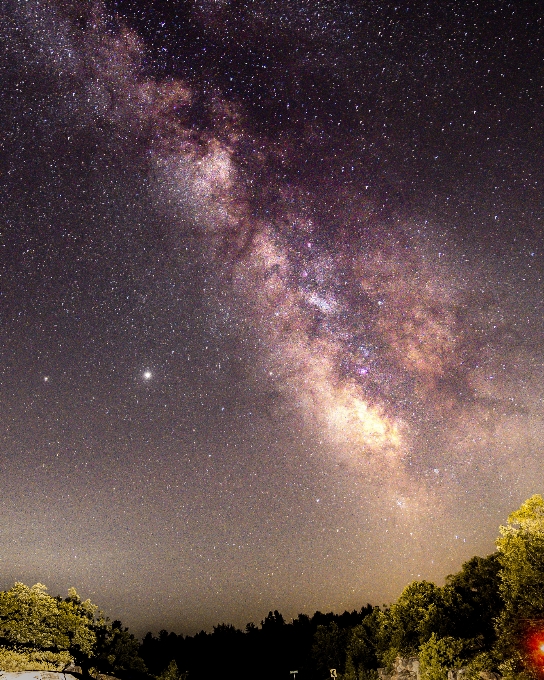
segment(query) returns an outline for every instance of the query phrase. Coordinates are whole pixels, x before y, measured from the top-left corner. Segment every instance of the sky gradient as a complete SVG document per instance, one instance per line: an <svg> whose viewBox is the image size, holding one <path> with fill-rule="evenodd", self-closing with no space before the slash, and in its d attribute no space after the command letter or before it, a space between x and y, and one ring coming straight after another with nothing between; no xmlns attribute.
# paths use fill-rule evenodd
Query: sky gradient
<svg viewBox="0 0 544 680"><path fill-rule="evenodd" d="M54 595L73 586L139 635L162 628L188 634L224 621L243 626L277 608L286 617L391 602L414 578L441 581L472 555L492 552L499 525L527 497L544 489L543 82L542 16L537 3L481 2L340 2L321 0L68 3L22 0L3 2L1 19L0 318L1 480L0 587L43 581Z"/></svg>

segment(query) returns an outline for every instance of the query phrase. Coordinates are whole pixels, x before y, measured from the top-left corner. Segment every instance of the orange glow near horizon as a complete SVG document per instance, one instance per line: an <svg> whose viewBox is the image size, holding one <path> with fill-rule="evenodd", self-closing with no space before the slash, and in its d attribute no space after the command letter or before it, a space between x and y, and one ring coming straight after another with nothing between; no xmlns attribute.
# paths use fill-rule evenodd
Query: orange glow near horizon
<svg viewBox="0 0 544 680"><path fill-rule="evenodd" d="M527 644L531 662L542 674L544 671L544 630L540 630L532 633L528 638Z"/></svg>

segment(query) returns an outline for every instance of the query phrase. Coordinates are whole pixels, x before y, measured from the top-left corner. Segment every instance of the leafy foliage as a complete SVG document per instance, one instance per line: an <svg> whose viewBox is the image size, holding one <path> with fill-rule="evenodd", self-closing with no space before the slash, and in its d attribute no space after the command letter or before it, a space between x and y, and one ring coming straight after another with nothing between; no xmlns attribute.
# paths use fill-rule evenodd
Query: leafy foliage
<svg viewBox="0 0 544 680"><path fill-rule="evenodd" d="M351 631L346 651L346 658L344 675L347 680L375 680L377 677L377 669L379 665L377 654L377 645L381 613L379 608L374 608L363 620L360 624L354 627Z"/></svg>
<svg viewBox="0 0 544 680"><path fill-rule="evenodd" d="M458 573L448 576L446 580L446 585L443 589L443 598L445 606L444 617L448 622L443 633L451 636L466 639L480 639L484 646L490 646L495 639L494 621L502 610L504 603L499 590L501 581L499 572L501 567L497 552L483 558L476 556L464 563Z"/></svg>
<svg viewBox="0 0 544 680"><path fill-rule="evenodd" d="M507 526L500 526L500 536L497 542L501 572L500 592L504 601L506 611L511 615L527 618L541 618L544 611L544 499L539 495L534 495L508 517Z"/></svg>
<svg viewBox="0 0 544 680"><path fill-rule="evenodd" d="M45 586L39 583L29 587L21 583L16 583L11 589L0 593L0 638L4 648L11 649L27 659L29 664L51 664L58 666L65 658L69 664L71 660L84 661L89 659L96 643L96 634L94 628L97 609L89 600L82 603L74 589L71 590L67 599L54 598L47 594ZM48 658L35 654L38 652L49 652ZM57 654L56 658L50 654Z"/></svg>
<svg viewBox="0 0 544 680"><path fill-rule="evenodd" d="M110 624L106 620L97 632L97 642L92 661L93 667L100 672L109 674L120 675L127 671L133 671L144 674L147 670L145 664L139 655L140 644L128 630L122 626L121 622L117 620Z"/></svg>
<svg viewBox="0 0 544 680"><path fill-rule="evenodd" d="M539 495L534 495L508 517L506 526L500 526L500 535L497 541L498 557L501 567L499 589L504 602L504 608L497 620L497 652L502 661L501 669L507 677L541 677L544 673L544 654L541 649L544 642L544 499Z"/></svg>
<svg viewBox="0 0 544 680"><path fill-rule="evenodd" d="M327 676L331 668L336 669L338 673L343 673L345 666L347 642L350 631L339 627L337 623L333 621L327 626L319 625L314 636L314 642L312 653L317 669L323 676Z"/></svg>
<svg viewBox="0 0 544 680"><path fill-rule="evenodd" d="M449 636L441 638L438 638L435 633L432 633L430 638L420 646L419 653L420 669L422 680L447 680L447 670L461 667L461 653L464 647L463 641Z"/></svg>
<svg viewBox="0 0 544 680"><path fill-rule="evenodd" d="M17 651L17 650L4 647L0 647L0 669L9 672L18 672L30 670L61 671L65 669L72 661L71 655L66 651L57 652L34 650Z"/></svg>
<svg viewBox="0 0 544 680"><path fill-rule="evenodd" d="M125 671L146 672L145 665L138 654L139 643L117 620L112 624L99 613L97 607L88 600L82 602L75 589L71 588L66 599L50 596L45 586L38 583L31 587L17 582L10 590L0 592L0 668L13 671L34 670L44 670L61 671L74 662L88 673L92 668L107 673L121 673Z"/></svg>
<svg viewBox="0 0 544 680"><path fill-rule="evenodd" d="M391 667L396 657L412 656L416 655L420 645L427 640L438 618L443 602L441 589L431 582L423 581L414 581L405 588L398 599L381 617L378 638L378 655L384 666Z"/></svg>
<svg viewBox="0 0 544 680"><path fill-rule="evenodd" d="M157 680L186 680L187 674L179 671L176 661L172 660L165 671L163 671L158 677L157 675Z"/></svg>

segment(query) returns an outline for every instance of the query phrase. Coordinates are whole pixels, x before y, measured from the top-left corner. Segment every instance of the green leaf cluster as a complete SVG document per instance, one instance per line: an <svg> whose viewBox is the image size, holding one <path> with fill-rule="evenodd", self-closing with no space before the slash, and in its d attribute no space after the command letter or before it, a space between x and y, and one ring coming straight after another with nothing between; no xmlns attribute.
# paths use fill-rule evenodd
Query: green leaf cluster
<svg viewBox="0 0 544 680"><path fill-rule="evenodd" d="M505 605L496 623L497 637L496 653L501 660L500 668L504 676L511 678L534 678L541 677L544 669L544 654L540 654L540 650L531 645L531 640L539 636L544 640L544 499L539 495L534 495L508 517L507 524L500 527L500 535L497 541L498 557L501 567L500 575L501 579L499 590Z"/></svg>
<svg viewBox="0 0 544 680"><path fill-rule="evenodd" d="M0 669L13 671L34 670L62 671L72 663L80 666L87 675L93 670L108 674L126 671L146 672L145 664L139 655L139 643L119 621L110 622L98 611L98 607L89 600L82 601L74 588L70 588L67 598L53 597L48 594L45 585L39 583L30 587L18 582L9 590L0 592Z"/></svg>
<svg viewBox="0 0 544 680"><path fill-rule="evenodd" d="M428 640L421 645L419 649L420 672L422 680L447 680L447 670L460 668L462 664L461 657L465 644L463 640L454 638L450 636L440 638L433 632Z"/></svg>
<svg viewBox="0 0 544 680"><path fill-rule="evenodd" d="M88 600L82 603L75 590L71 590L68 598L64 600L48 595L46 587L39 583L29 587L21 583L16 583L11 589L0 593L0 640L4 648L13 650L39 662L35 652L64 653L57 657L59 665L64 658L69 661L87 659L91 656L96 643L95 620L97 608ZM43 663L48 663L44 657Z"/></svg>
<svg viewBox="0 0 544 680"><path fill-rule="evenodd" d="M171 660L167 668L160 674L156 678L156 680L186 680L188 674L179 671L177 664L175 660Z"/></svg>
<svg viewBox="0 0 544 680"><path fill-rule="evenodd" d="M534 495L508 517L506 526L500 526L500 536L497 542L501 572L500 592L505 604L505 608L509 615L527 618L543 617L544 609L544 500L540 495Z"/></svg>
<svg viewBox="0 0 544 680"><path fill-rule="evenodd" d="M30 670L58 671L63 671L73 660L69 652L65 651L56 652L39 650L30 650L20 651L4 647L0 647L0 669L9 672L18 672Z"/></svg>

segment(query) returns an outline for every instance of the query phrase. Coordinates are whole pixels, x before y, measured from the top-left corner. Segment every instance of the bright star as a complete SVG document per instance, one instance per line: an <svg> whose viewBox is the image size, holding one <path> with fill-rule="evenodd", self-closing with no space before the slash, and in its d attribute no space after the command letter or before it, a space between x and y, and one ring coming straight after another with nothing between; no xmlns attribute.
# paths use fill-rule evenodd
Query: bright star
<svg viewBox="0 0 544 680"><path fill-rule="evenodd" d="M147 370L143 373L143 379L146 380L146 381L151 379L153 374L152 373L151 371Z"/></svg>

